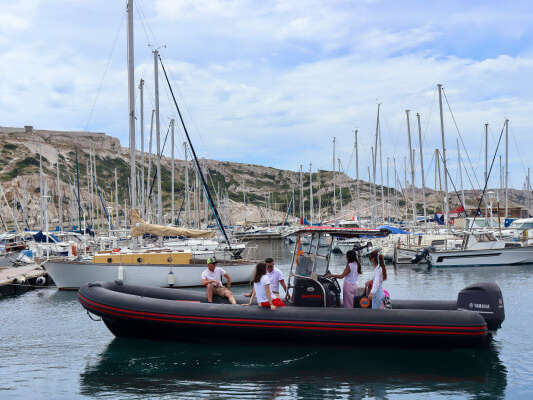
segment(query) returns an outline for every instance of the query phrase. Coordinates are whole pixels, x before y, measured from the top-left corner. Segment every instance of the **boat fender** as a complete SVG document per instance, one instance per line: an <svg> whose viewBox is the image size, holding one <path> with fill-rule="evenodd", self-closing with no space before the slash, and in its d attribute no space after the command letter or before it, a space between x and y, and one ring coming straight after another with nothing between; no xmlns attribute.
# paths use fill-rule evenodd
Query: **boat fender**
<svg viewBox="0 0 533 400"><path fill-rule="evenodd" d="M359 304L361 308L369 308L370 304L368 297L364 296L359 300Z"/></svg>
<svg viewBox="0 0 533 400"><path fill-rule="evenodd" d="M175 282L175 276L172 271L171 269L168 274L167 281L169 286L172 287L174 286Z"/></svg>
<svg viewBox="0 0 533 400"><path fill-rule="evenodd" d="M118 280L124 281L122 280L124 280L124 267L121 265L119 265L118 270Z"/></svg>
<svg viewBox="0 0 533 400"><path fill-rule="evenodd" d="M71 247L72 254L73 256L77 256L77 247L74 243Z"/></svg>
<svg viewBox="0 0 533 400"><path fill-rule="evenodd" d="M15 283L21 285L25 283L26 282L26 278L24 276L20 276L15 279Z"/></svg>
<svg viewBox="0 0 533 400"><path fill-rule="evenodd" d="M42 276L36 277L35 284L39 286L44 286L46 283L46 277Z"/></svg>

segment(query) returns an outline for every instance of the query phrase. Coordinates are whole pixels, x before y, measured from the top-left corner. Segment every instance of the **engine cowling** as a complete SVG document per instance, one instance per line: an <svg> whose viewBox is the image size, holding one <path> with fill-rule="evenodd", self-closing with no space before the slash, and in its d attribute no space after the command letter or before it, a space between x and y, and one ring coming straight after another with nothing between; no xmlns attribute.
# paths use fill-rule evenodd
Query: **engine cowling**
<svg viewBox="0 0 533 400"><path fill-rule="evenodd" d="M501 325L505 318L503 297L500 289L497 284L490 282L483 282L470 285L459 292L457 300L457 309L461 309L478 312L483 316L487 324L487 328L494 331L501 327Z"/></svg>

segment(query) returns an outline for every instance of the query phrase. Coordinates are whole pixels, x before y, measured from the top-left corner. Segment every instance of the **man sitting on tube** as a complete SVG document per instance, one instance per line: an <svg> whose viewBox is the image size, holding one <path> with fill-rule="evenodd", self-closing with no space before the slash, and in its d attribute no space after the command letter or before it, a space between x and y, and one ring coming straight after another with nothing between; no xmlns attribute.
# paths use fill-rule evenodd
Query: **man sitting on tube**
<svg viewBox="0 0 533 400"><path fill-rule="evenodd" d="M213 295L229 298L228 299L231 304L236 304L235 298L229 289L231 286L231 279L224 269L216 266L218 262L215 257L210 257L207 261L208 268L202 272L202 285L206 286L208 302L212 303L213 299ZM227 288L222 285L222 277L227 278Z"/></svg>
<svg viewBox="0 0 533 400"><path fill-rule="evenodd" d="M267 271L267 275L270 281L270 288L273 296L281 299L279 289L280 283L283 288L285 292L285 299L288 300L289 298L289 294L285 283L283 274L278 268L274 266L274 260L268 256L265 261Z"/></svg>

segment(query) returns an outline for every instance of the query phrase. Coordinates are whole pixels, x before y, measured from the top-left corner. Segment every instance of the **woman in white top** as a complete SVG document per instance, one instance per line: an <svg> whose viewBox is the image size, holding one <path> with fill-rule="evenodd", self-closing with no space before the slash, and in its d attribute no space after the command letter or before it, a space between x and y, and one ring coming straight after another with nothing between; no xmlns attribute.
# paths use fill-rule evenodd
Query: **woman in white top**
<svg viewBox="0 0 533 400"><path fill-rule="evenodd" d="M255 275L253 281L253 287L249 303L248 305L251 305L255 295L257 298L257 302L260 307L269 307L273 310L276 310L276 305L273 304L273 299L270 288L270 281L267 274L266 264L262 262L256 265Z"/></svg>
<svg viewBox="0 0 533 400"><path fill-rule="evenodd" d="M343 290L343 308L354 308L354 298L356 293L357 287L357 280L360 273L361 275L361 266L357 259L357 253L353 250L349 250L346 254L347 260L347 264L344 270L341 274L328 274L324 277L333 277L339 279L344 279Z"/></svg>
<svg viewBox="0 0 533 400"><path fill-rule="evenodd" d="M384 291L382 285L383 281L387 279L387 273L383 256L379 254L378 250L374 250L369 256L371 262L375 267L373 275L372 288L370 293L368 297L372 304L372 309L383 309L383 301L385 297Z"/></svg>

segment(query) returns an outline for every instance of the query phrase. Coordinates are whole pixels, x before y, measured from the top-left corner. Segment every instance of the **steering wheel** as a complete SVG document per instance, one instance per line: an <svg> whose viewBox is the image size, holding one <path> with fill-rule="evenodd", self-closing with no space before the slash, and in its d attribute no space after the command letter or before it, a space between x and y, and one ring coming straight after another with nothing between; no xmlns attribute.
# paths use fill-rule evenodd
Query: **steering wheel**
<svg viewBox="0 0 533 400"><path fill-rule="evenodd" d="M334 286L337 292L338 293L340 294L341 293L341 289L337 279L333 277L330 277L326 278L323 274L320 278L326 281L331 282ZM330 271L328 270L325 275L328 274L330 274Z"/></svg>

